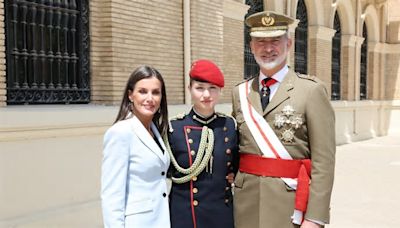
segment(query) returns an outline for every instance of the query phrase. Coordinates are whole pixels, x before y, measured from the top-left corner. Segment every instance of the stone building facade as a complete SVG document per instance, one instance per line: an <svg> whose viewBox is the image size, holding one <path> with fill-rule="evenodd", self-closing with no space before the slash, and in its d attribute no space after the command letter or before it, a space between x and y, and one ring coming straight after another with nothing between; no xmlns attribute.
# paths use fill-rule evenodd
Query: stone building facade
<svg viewBox="0 0 400 228"><path fill-rule="evenodd" d="M168 101L171 116L190 107L190 98L187 90L189 69L192 61L201 58L211 59L221 67L226 78L226 85L219 110L230 113L231 88L244 79L244 18L250 7L244 0L87 0L89 13L89 31L90 102L85 104L60 104L20 105L8 104L7 90L10 77L7 73L11 62L6 60L11 51L7 47L7 12L11 12L4 0L0 0L0 200L0 227L60 227L101 227L101 217L99 196L102 135L114 120L126 80L134 68L142 64L149 64L159 69L166 81ZM340 21L339 74L339 99L332 100L336 115L337 143L341 144L400 131L400 0L263 0L264 9L278 11L296 18L299 4L304 4L307 18L306 63L307 73L321 78L332 92L332 51L336 14ZM366 84L361 78L363 53L366 49ZM9 3L33 2L46 5L54 1L36 1L12 0ZM296 66L296 55L294 47L290 55L290 67ZM294 40L299 19L289 31ZM367 94L362 97L364 86ZM368 32L365 40L364 27ZM70 0L53 2L74 2Z"/></svg>

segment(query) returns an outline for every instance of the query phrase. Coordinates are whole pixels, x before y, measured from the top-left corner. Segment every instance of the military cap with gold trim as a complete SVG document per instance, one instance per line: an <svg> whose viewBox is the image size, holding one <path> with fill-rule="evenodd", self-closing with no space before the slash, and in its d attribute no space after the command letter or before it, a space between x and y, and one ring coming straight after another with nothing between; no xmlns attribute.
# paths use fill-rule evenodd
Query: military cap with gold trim
<svg viewBox="0 0 400 228"><path fill-rule="evenodd" d="M265 11L256 13L249 16L245 21L246 25L250 27L250 36L255 37L277 37L282 35L286 33L288 29L290 24L294 23L294 19L285 15L281 14L271 11Z"/></svg>

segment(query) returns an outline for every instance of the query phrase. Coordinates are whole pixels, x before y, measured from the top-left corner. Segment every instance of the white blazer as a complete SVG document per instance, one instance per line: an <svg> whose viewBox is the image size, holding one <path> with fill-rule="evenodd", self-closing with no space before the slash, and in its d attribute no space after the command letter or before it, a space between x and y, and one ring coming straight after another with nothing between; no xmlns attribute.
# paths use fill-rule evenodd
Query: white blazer
<svg viewBox="0 0 400 228"><path fill-rule="evenodd" d="M118 122L108 129L104 137L104 146L102 167L101 192L103 219L105 228L118 228L166 228L170 227L169 209L167 191L166 174L169 166L170 160L169 156L162 139L155 125L152 123L151 127L154 134L164 150L164 154L152 137L139 120L134 115L132 118Z"/></svg>

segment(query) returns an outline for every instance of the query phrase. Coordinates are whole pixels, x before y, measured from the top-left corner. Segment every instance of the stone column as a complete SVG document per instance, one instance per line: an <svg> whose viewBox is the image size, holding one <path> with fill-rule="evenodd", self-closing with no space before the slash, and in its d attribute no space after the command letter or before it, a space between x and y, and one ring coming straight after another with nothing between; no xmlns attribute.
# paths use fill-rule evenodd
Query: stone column
<svg viewBox="0 0 400 228"><path fill-rule="evenodd" d="M367 75L367 98L370 100L379 100L380 84L382 80L383 76L384 75L380 75L380 67L379 62L380 58L380 50L382 50L382 44L377 42L369 42L368 45L368 49L367 70L368 68Z"/></svg>
<svg viewBox="0 0 400 228"><path fill-rule="evenodd" d="M380 43L380 47L378 48L379 56L379 73L380 77L379 94L379 99L381 100L385 100L385 84L387 80L386 77L386 73L385 69L386 63L386 53L385 51L386 47L386 43Z"/></svg>
<svg viewBox="0 0 400 228"><path fill-rule="evenodd" d="M400 100L400 44L385 44L385 73L384 71L385 77L385 81L383 87L385 88L385 92L384 99L387 100Z"/></svg>
<svg viewBox="0 0 400 228"><path fill-rule="evenodd" d="M354 68L355 66L354 73L354 78L353 76L354 84L354 96L352 100L359 101L360 99L360 73L361 53L361 47L363 43L365 38L357 36L355 36L355 49L354 56L355 60L353 64Z"/></svg>
<svg viewBox="0 0 400 228"><path fill-rule="evenodd" d="M332 75L331 77L332 47L332 38L336 31L330 28L317 25L318 26L309 26L308 31L309 42L308 43L309 46L308 51L308 74L317 76L320 79L325 82L330 96L331 90L331 83Z"/></svg>
<svg viewBox="0 0 400 228"><path fill-rule="evenodd" d="M360 92L360 76L361 46L365 38L352 35L342 35L342 54L341 61L342 59L341 66L341 84L342 94L343 100L359 100Z"/></svg>
<svg viewBox="0 0 400 228"><path fill-rule="evenodd" d="M342 45L341 51L342 55L341 56L341 74L340 78L341 84L341 94L342 100L354 100L355 76L354 78L355 72L355 51L356 37L353 35L342 35L341 40L341 47Z"/></svg>
<svg viewBox="0 0 400 228"><path fill-rule="evenodd" d="M287 58L287 62L288 66L293 66L292 69L294 69L295 61L295 32L299 22L299 20L296 20L289 26L289 30L288 30L290 38L292 39L292 45L291 50L290 50Z"/></svg>

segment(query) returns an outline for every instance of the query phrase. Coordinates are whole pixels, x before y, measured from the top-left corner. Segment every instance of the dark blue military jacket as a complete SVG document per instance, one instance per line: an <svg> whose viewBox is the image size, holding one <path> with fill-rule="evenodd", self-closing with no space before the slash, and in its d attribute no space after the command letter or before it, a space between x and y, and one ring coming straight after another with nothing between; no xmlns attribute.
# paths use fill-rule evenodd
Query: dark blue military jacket
<svg viewBox="0 0 400 228"><path fill-rule="evenodd" d="M192 110L189 114L171 120L170 130L168 136L171 149L177 161L181 167L187 168L194 162L200 142L202 126L206 125L214 131L214 148L212 166L209 162L207 167L203 170L201 174L194 178L189 182L182 184L177 184L173 183L170 196L171 228L234 228L232 197L231 186L226 179L227 174L231 172L236 173L238 161L236 124L233 118L220 114L215 114L207 119L202 118ZM170 164L170 174L175 177L183 176Z"/></svg>

